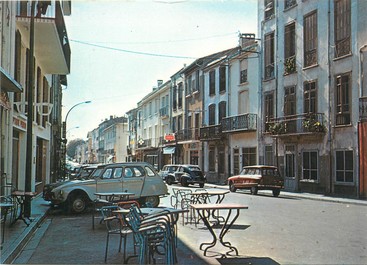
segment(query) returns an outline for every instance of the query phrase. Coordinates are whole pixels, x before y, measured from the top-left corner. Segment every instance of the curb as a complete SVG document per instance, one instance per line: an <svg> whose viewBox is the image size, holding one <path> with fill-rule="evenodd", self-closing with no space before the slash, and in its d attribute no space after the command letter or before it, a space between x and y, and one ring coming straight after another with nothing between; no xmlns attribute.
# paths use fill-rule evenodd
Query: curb
<svg viewBox="0 0 367 265"><path fill-rule="evenodd" d="M15 241L14 243L9 246L8 251L2 252L1 255L0 264L11 264L16 258L20 252L26 245L31 238L45 219L47 215L48 211L48 209L46 212L37 217L30 223L29 227L26 228Z"/></svg>
<svg viewBox="0 0 367 265"><path fill-rule="evenodd" d="M318 201L331 202L338 203L351 204L356 205L367 206L367 200L362 200L346 198L335 197L331 197L319 194L300 193L284 191L281 191L281 195L288 198L296 198L312 200ZM206 183L205 185L210 187L213 188L228 189L228 187L226 186L216 184L212 184ZM267 191L263 190L258 192L261 194L271 194L271 191Z"/></svg>

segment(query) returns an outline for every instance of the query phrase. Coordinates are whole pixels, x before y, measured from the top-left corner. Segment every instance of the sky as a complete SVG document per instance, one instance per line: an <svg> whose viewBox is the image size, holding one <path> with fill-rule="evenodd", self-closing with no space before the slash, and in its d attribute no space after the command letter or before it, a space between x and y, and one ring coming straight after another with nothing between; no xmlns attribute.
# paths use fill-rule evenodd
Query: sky
<svg viewBox="0 0 367 265"><path fill-rule="evenodd" d="M116 0L112 1L72 0L72 16L64 16L71 49L71 73L67 76L68 84L63 91L63 118L69 112L67 122L67 136L69 140L77 138L86 139L88 132L98 127L101 122L111 116L123 116L130 110L137 107L137 103L157 85L157 80L168 81L172 75L182 68L184 64L188 65L198 58L223 50L238 46L238 33L257 33L257 0L217 1L152 0L128 1ZM86 101L92 103L79 105L69 111L74 105Z"/></svg>

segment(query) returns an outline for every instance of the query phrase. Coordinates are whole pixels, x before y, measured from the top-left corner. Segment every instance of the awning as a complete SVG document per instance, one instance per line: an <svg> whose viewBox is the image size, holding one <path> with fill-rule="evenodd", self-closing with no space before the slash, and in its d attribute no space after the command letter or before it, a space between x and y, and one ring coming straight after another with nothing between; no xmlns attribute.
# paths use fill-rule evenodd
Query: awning
<svg viewBox="0 0 367 265"><path fill-rule="evenodd" d="M6 70L1 67L0 68L0 83L1 89L3 89L8 92L22 92L22 88L20 84L9 75Z"/></svg>
<svg viewBox="0 0 367 265"><path fill-rule="evenodd" d="M175 152L175 147L164 147L163 150L163 154L174 154Z"/></svg>

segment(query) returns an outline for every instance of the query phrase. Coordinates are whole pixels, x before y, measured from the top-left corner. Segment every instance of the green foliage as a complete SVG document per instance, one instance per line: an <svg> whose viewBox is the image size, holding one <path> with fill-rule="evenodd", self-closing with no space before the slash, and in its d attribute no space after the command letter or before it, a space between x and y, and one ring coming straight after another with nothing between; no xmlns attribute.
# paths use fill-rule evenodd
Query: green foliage
<svg viewBox="0 0 367 265"><path fill-rule="evenodd" d="M66 148L66 152L69 157L73 157L75 156L75 152L78 145L84 144L86 142L82 139L79 138L77 139L70 140L70 143L69 141Z"/></svg>

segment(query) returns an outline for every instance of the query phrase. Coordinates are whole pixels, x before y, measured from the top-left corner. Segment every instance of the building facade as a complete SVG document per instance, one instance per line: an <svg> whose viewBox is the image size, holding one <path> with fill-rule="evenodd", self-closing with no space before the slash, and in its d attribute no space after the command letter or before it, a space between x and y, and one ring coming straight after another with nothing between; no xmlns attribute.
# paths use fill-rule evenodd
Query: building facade
<svg viewBox="0 0 367 265"><path fill-rule="evenodd" d="M2 179L3 182L10 182L19 189L41 192L44 184L48 182L57 175L61 165L56 158L60 149L61 129L61 85L66 83L66 76L70 71L70 48L64 20L64 15L70 15L71 11L70 1L1 1L1 8L2 34L1 63L10 78L6 83L13 83L12 87L1 85L1 94L7 104L7 110L2 111L2 122L7 125L1 133L7 140L1 143L2 161L0 171L6 175L6 179ZM31 162L30 172L26 173L26 152L31 147ZM27 107L30 103L32 107L32 122L28 123L28 116ZM28 124L32 124L32 139L27 139ZM28 99L29 91L33 91L32 105ZM32 32L30 25L34 25Z"/></svg>
<svg viewBox="0 0 367 265"><path fill-rule="evenodd" d="M275 164L279 166L285 178L285 190L301 191L359 196L359 184L361 176L359 174L359 159L360 155L358 138L359 106L356 102L367 93L361 82L363 62L360 57L366 52L360 48L367 44L366 19L366 1L334 0L326 1L266 0L258 2L258 29L261 34L262 76L261 84L263 129L264 163L268 162L267 157L276 156Z"/></svg>

